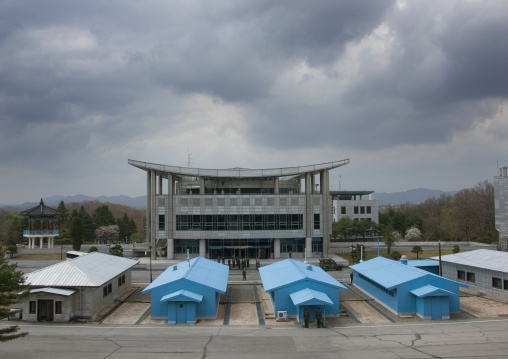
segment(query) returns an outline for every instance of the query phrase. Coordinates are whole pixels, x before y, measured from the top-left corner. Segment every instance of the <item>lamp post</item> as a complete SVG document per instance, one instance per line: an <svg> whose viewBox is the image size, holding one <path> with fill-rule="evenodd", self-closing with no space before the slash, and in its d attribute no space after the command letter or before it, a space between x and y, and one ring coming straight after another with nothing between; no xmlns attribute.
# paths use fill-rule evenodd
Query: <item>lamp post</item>
<svg viewBox="0 0 508 359"><path fill-rule="evenodd" d="M152 281L152 264L151 255L152 245L150 244L148 248L149 248L149 252L150 264L150 284Z"/></svg>
<svg viewBox="0 0 508 359"><path fill-rule="evenodd" d="M354 266L354 246L355 245L351 244L351 258Z"/></svg>

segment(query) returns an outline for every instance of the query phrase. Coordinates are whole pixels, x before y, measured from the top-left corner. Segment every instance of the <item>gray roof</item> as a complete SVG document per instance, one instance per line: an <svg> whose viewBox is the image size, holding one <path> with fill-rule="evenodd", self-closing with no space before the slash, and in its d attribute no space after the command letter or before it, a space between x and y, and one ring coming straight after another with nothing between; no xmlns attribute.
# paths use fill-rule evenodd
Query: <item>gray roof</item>
<svg viewBox="0 0 508 359"><path fill-rule="evenodd" d="M41 199L39 205L36 206L21 212L21 215L31 217L53 217L60 214L61 213L57 210L51 207L45 205L42 198Z"/></svg>
<svg viewBox="0 0 508 359"><path fill-rule="evenodd" d="M442 262L452 263L474 267L498 271L501 272L508 272L508 253L487 249L480 249L471 251L452 254L442 256ZM435 260L439 260L438 256L431 258Z"/></svg>
<svg viewBox="0 0 508 359"><path fill-rule="evenodd" d="M109 255L97 252L93 252L88 254L52 265L30 273L25 276L27 284L38 287L96 287L100 286L136 265L139 261L121 257Z"/></svg>
<svg viewBox="0 0 508 359"><path fill-rule="evenodd" d="M338 161L312 165L295 167L264 169L246 169L242 168L228 169L208 169L181 167L144 162L129 159L128 163L133 166L145 170L153 170L160 173L169 173L184 176L189 176L213 178L255 178L276 177L300 175L307 173L316 173L322 170L336 168L348 164L350 161L346 159Z"/></svg>

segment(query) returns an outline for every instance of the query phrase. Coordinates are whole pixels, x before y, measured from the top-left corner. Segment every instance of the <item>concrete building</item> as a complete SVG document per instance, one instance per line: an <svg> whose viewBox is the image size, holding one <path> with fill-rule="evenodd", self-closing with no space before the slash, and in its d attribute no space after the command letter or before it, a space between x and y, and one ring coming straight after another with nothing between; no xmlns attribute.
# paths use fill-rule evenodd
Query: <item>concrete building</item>
<svg viewBox="0 0 508 359"><path fill-rule="evenodd" d="M339 304L339 290L349 290L319 267L302 262L290 259L285 260L262 267L259 270L264 289L269 294L276 318L284 317L291 318L296 318L301 324L303 321L303 315L305 308L308 308L311 317L310 321L314 323L316 310L319 307L324 317L336 317L340 315Z"/></svg>
<svg viewBox="0 0 508 359"><path fill-rule="evenodd" d="M67 322L74 318L91 318L99 313L130 288L132 267L136 265L139 261L95 252L86 255L58 263L27 274L25 282L31 286L30 295L21 302L14 305L14 309L22 309L22 320L31 321Z"/></svg>
<svg viewBox="0 0 508 359"><path fill-rule="evenodd" d="M372 199L372 193L375 191L330 191L333 198L333 220L336 222L344 217L348 217L353 220L363 220L372 221L379 224L379 206L377 200Z"/></svg>
<svg viewBox="0 0 508 359"><path fill-rule="evenodd" d="M292 256L303 258L305 248L308 256L327 257L332 220L332 200L329 189L329 171L349 163L347 159L341 161L298 167L267 169L206 169L179 167L129 160L129 164L147 172L147 242L158 250L166 247L168 259L185 258L187 250L194 256L212 258L237 256L243 258L280 258ZM155 260L155 250L151 255ZM318 177L320 186L316 186Z"/></svg>
<svg viewBox="0 0 508 359"><path fill-rule="evenodd" d="M167 319L169 325L178 324L195 324L197 319L215 319L220 301L220 295L226 293L229 270L228 266L201 257L197 257L168 268L147 287L142 293L151 293L151 319Z"/></svg>
<svg viewBox="0 0 508 359"><path fill-rule="evenodd" d="M470 289L508 300L508 253L494 250L484 249L470 251L452 254L442 256L442 270L443 276L461 283L467 284ZM431 258L437 261L438 257Z"/></svg>
<svg viewBox="0 0 508 359"><path fill-rule="evenodd" d="M494 177L493 185L494 187L495 220L495 225L496 229L499 233L499 249L503 251L508 251L508 167L503 167L499 169L499 175Z"/></svg>
<svg viewBox="0 0 508 359"><path fill-rule="evenodd" d="M424 319L450 319L450 313L460 312L460 304L459 287L467 287L467 285L435 275L427 271L398 262L381 257L378 257L349 267L353 270L353 283L355 287L367 293L396 315L416 315Z"/></svg>

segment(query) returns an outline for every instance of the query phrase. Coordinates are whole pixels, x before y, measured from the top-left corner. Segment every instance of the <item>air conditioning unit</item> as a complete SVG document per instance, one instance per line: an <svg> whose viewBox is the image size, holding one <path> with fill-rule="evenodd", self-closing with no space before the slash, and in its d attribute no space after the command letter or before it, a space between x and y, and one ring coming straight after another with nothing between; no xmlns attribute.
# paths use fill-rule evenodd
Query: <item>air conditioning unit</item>
<svg viewBox="0 0 508 359"><path fill-rule="evenodd" d="M286 321L288 319L287 315L287 311L277 311L277 320L280 321Z"/></svg>

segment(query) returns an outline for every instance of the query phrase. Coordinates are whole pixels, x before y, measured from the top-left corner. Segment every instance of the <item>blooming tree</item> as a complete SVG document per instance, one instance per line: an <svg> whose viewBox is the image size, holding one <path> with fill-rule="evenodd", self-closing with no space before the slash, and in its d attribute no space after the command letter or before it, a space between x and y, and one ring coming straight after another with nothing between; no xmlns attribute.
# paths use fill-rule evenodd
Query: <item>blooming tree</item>
<svg viewBox="0 0 508 359"><path fill-rule="evenodd" d="M111 225L107 226L102 226L97 229L96 228L95 235L98 243L105 243L109 242L116 241L119 239L119 229L117 225Z"/></svg>
<svg viewBox="0 0 508 359"><path fill-rule="evenodd" d="M422 233L421 232L418 228L414 227L412 227L406 231L405 238L406 241L420 241L422 237Z"/></svg>

